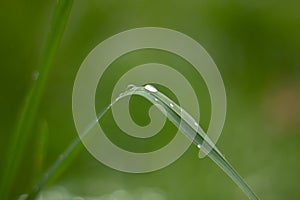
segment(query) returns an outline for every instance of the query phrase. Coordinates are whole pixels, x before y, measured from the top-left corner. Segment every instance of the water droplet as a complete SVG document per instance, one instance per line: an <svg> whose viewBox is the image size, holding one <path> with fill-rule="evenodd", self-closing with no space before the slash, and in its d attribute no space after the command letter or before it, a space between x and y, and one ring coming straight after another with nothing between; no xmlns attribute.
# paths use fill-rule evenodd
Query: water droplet
<svg viewBox="0 0 300 200"><path fill-rule="evenodd" d="M135 88L136 86L134 84L130 84L127 86L127 90L130 90Z"/></svg>
<svg viewBox="0 0 300 200"><path fill-rule="evenodd" d="M19 196L18 200L23 200L27 199L28 195L29 194L23 194Z"/></svg>
<svg viewBox="0 0 300 200"><path fill-rule="evenodd" d="M64 155L61 154L59 157L59 160L63 160L64 159Z"/></svg>
<svg viewBox="0 0 300 200"><path fill-rule="evenodd" d="M171 103L170 104L170 105L173 109L174 105Z"/></svg>
<svg viewBox="0 0 300 200"><path fill-rule="evenodd" d="M151 85L148 85L144 86L145 89L151 92L157 92L158 90L153 86Z"/></svg>
<svg viewBox="0 0 300 200"><path fill-rule="evenodd" d="M194 125L198 127L198 123L194 122Z"/></svg>
<svg viewBox="0 0 300 200"><path fill-rule="evenodd" d="M39 76L39 72L36 70L34 72L33 70L32 76L32 80L37 80Z"/></svg>
<svg viewBox="0 0 300 200"><path fill-rule="evenodd" d="M197 148L199 148L200 150L201 146L200 143L199 145L198 143Z"/></svg>
<svg viewBox="0 0 300 200"><path fill-rule="evenodd" d="M157 103L158 99L157 98L154 99Z"/></svg>

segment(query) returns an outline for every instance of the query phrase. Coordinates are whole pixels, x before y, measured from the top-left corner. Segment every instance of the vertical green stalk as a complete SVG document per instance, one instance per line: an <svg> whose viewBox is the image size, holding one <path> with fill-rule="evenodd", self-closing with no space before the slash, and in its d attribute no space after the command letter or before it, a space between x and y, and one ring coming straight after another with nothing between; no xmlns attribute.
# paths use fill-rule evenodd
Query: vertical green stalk
<svg viewBox="0 0 300 200"><path fill-rule="evenodd" d="M37 127L36 135L33 139L33 146L34 144L33 150L34 148L32 155L32 165L31 169L32 171L30 183L29 185L31 185L35 184L38 179L41 175L43 171L43 166L47 151L48 138L49 134L48 125L46 121L47 120L41 119L43 120L37 120L35 121L39 121Z"/></svg>
<svg viewBox="0 0 300 200"><path fill-rule="evenodd" d="M28 95L26 98L14 131L11 137L11 141L8 147L7 155L4 168L1 180L2 179L0 190L0 199L4 200L9 199L12 188L15 181L17 171L20 165L20 162L24 153L24 148L27 142L31 132L32 127L35 121L39 105L50 69L53 64L55 56L59 47L68 19L73 2L73 0L59 0L55 8L54 13L51 24L50 29L45 46L44 52L42 56L41 62L38 68L39 72L39 78L34 82Z"/></svg>

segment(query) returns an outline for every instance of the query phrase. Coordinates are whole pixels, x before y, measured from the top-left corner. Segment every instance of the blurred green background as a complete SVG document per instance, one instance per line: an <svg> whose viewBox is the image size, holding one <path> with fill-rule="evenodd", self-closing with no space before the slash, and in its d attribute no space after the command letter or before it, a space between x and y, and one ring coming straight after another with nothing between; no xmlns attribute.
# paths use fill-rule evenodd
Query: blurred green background
<svg viewBox="0 0 300 200"><path fill-rule="evenodd" d="M300 199L300 36L300 2L291 0L283 1L252 1L242 0L170 1L143 0L127 1L106 0L102 1L93 0L79 1L75 0L61 45L46 86L31 135L13 187L11 198L15 199L21 194L29 192L38 179L72 140L77 137L72 115L72 90L74 79L82 61L97 44L109 37L122 31L137 27L152 26L170 28L186 34L198 41L209 53L217 65L222 75L226 88L228 104L227 116L223 132L218 142L218 146L226 157L245 179L261 199ZM41 193L43 199L118 199L166 200L199 199L247 199L236 185L208 158L199 160L196 147L192 146L183 156L171 165L161 170L145 174L129 174L116 171L105 166L96 160L83 148L66 170ZM26 95L32 83L41 58L56 1L20 1L1 1L0 12L1 31L0 36L1 87L0 103L1 107L0 124L0 153L4 157ZM99 112L109 101L111 88L121 74L137 64L152 62L165 63L183 72L197 90L197 94L200 99L201 115L200 123L206 130L210 117L210 102L205 85L200 77L195 76L192 67L175 56L164 52L149 50L133 52L115 61L102 80L108 87L100 88L96 98ZM112 137L118 145L130 150L140 152L158 148L169 141L175 128L168 122L162 132L153 138L152 143L123 137L121 131L116 128L109 112L102 125L119 137ZM150 122L146 111L141 109L150 105L143 99L137 97L132 99L130 107L133 119L141 126ZM160 88L174 99L173 94L165 88ZM1 159L1 171L6 163Z"/></svg>

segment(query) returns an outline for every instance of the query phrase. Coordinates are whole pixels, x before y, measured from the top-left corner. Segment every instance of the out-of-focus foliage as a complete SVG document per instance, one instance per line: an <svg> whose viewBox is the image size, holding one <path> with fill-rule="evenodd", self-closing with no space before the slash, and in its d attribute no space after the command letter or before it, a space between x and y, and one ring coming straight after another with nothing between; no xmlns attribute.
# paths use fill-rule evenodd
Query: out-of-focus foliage
<svg viewBox="0 0 300 200"><path fill-rule="evenodd" d="M226 124L218 145L227 158L244 177L261 199L299 199L300 167L300 97L300 1L244 1L240 0L220 1L213 0L201 1L155 1L108 1L85 0L87 1L75 1L59 53L47 84L32 135L14 187L13 197L28 192L41 174L77 135L73 122L71 105L73 83L79 66L90 50L99 43L112 35L131 28L147 26L156 26L170 28L187 34L203 45L217 64L224 80L228 101L228 108ZM128 174L112 170L97 161L84 149L60 178L54 182L52 187L42 193L45 199L53 199L57 195L67 195L71 198L84 197L89 200L98 197L102 199L175 199L241 199L246 198L226 175L208 159L198 160L196 147L191 147L181 158L170 166L159 171L146 174ZM55 1L13 1L1 2L0 11L1 30L0 35L0 78L0 103L1 107L0 132L0 153L4 154L25 96L36 74L36 67L40 61L41 55L55 3ZM201 105L201 124L206 128L210 118L210 103L205 84L199 82L199 77L195 76L191 67L173 55L153 50L145 50L141 52L134 52L117 60L112 65L101 82L108 87L101 89L96 98L99 112L109 101L112 85L122 73L137 64L155 61L185 69L183 73L190 78L192 84L199 89L198 98L202 98ZM148 124L147 112L141 110L148 103L138 98L132 98L131 107L133 118L140 124ZM142 151L143 146L136 141L124 138L124 142L117 140L118 145L131 150ZM110 114L102 124L116 134L123 134L114 125ZM166 136L159 133L157 141L167 141L175 127L165 126ZM46 130L48 135L41 148L39 134ZM0 170L6 164L0 161ZM41 149L42 154L36 153Z"/></svg>

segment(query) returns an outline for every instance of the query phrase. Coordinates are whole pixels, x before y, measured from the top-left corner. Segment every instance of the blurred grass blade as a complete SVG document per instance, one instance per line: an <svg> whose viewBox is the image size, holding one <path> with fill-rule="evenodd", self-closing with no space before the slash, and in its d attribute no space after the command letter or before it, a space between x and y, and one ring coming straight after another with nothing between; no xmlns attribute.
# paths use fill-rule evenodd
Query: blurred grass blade
<svg viewBox="0 0 300 200"><path fill-rule="evenodd" d="M5 164L3 171L1 180L0 193L0 199L6 200L9 199L11 190L16 177L16 173L20 165L20 161L23 155L25 146L31 133L31 129L34 123L41 97L44 89L45 83L59 46L62 37L67 23L69 14L72 6L73 0L59 0L55 8L53 16L49 34L48 34L44 52L42 56L41 62L38 68L39 77L34 81L31 89L25 101L18 120L11 138L11 143L9 144Z"/></svg>
<svg viewBox="0 0 300 200"><path fill-rule="evenodd" d="M42 171L45 159L47 152L47 148L49 136L49 132L48 125L47 121L45 119L41 119L38 126L37 131L37 136L35 137L33 137L34 143L34 149L32 157L33 162L32 165L31 169L32 173L30 185L35 184L38 179L41 175L43 171Z"/></svg>
<svg viewBox="0 0 300 200"><path fill-rule="evenodd" d="M131 85L129 89L123 93L114 101L99 114L97 119L93 122L87 127L84 133L80 134L84 138L94 126L98 124L98 122L111 107L117 102L121 99L127 96L134 95L139 95L145 98L154 104L157 108L163 112L174 125L178 127L183 134L194 143L197 147L202 149L228 176L232 179L251 200L258 200L258 198L228 162L201 128L190 115L179 106L159 91L154 87L150 85L146 85L145 87L138 87ZM44 175L41 180L34 189L27 199L33 200L39 192L51 177L55 175L56 172L60 167L62 163L69 155L73 153L75 147L80 143L79 137L74 140L68 148L61 154L57 160Z"/></svg>
<svg viewBox="0 0 300 200"><path fill-rule="evenodd" d="M51 167L45 172L40 180L29 194L25 199L28 200L34 200L43 187L51 180L52 180L59 175L59 174L63 169L61 168L66 167L68 166L65 166L71 162L69 162L64 165L64 162L66 162L66 160L72 160L72 157L74 157L78 154L75 154L80 151L82 146L79 146L81 140L78 136L76 139L74 139L72 143L67 147L63 153L61 153L57 159ZM111 104L107 107L101 112L98 115L97 119L88 126L83 134L82 133L83 137L87 135L91 129L92 128L93 128L106 113L117 100Z"/></svg>

